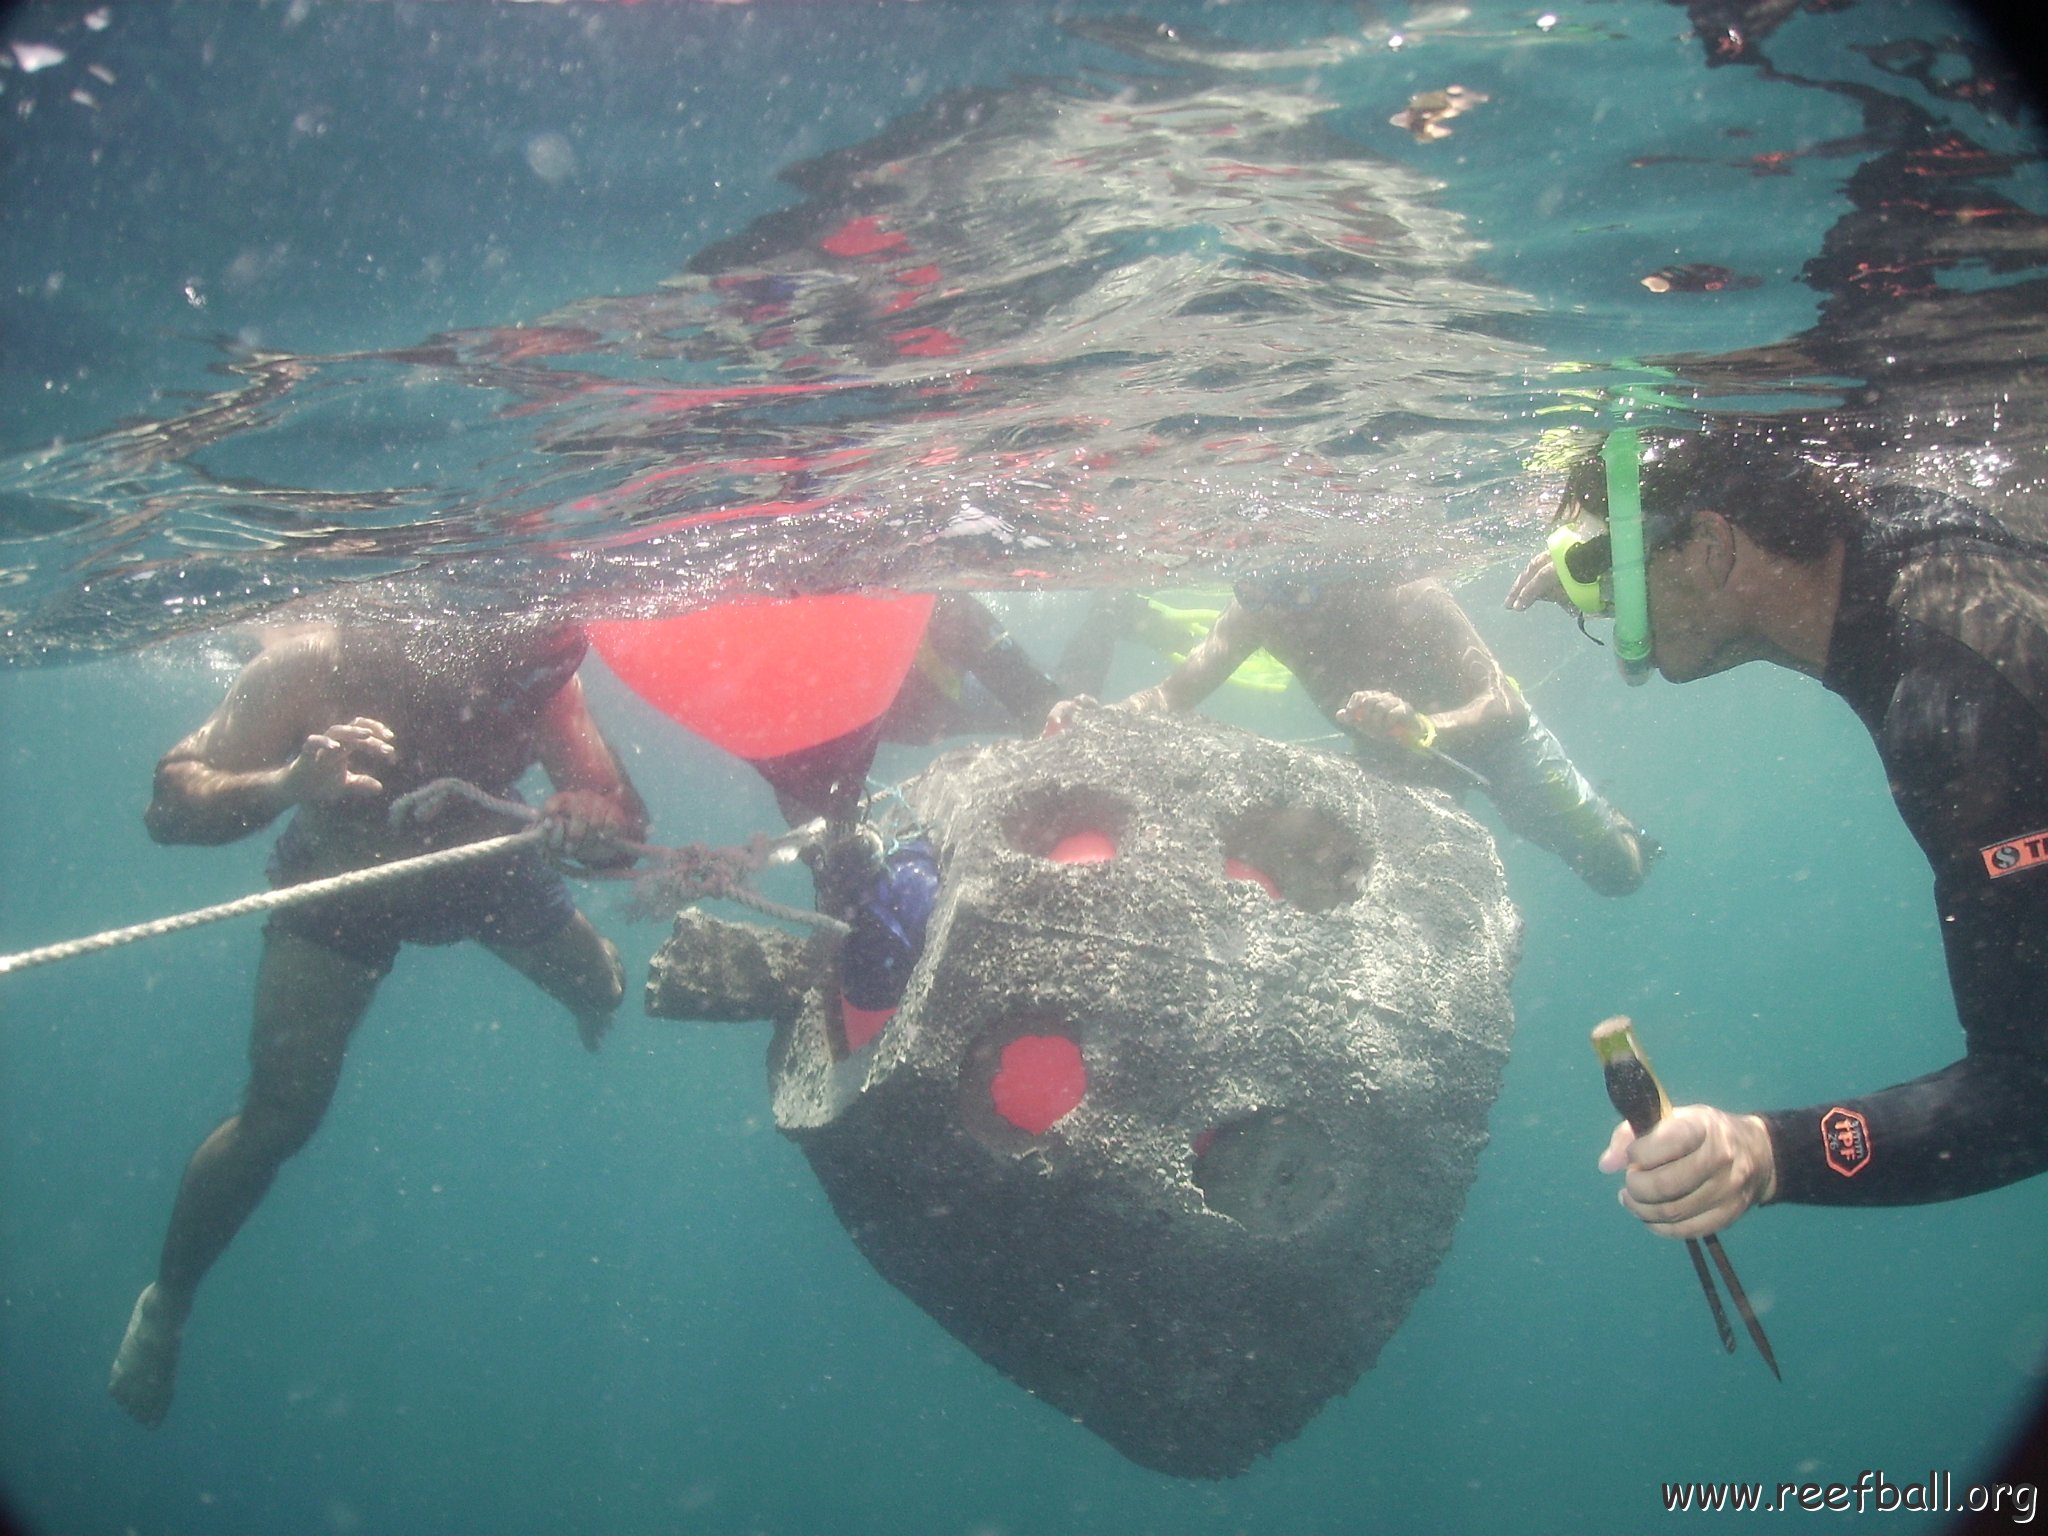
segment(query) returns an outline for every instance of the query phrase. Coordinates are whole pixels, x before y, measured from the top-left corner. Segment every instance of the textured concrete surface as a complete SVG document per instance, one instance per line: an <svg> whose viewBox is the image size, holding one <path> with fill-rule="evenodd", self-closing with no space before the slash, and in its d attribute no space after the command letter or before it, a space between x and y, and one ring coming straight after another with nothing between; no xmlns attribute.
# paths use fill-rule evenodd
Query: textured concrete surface
<svg viewBox="0 0 2048 1536"><path fill-rule="evenodd" d="M1352 763L1198 720L1092 711L1061 736L944 757L906 790L939 854L943 884L925 950L899 1012L868 1045L846 1052L829 959L809 970L786 941L757 962L720 958L748 999L779 1022L769 1064L777 1123L801 1145L849 1232L879 1271L983 1358L1144 1465L1187 1477L1228 1477L1291 1436L1371 1365L1446 1251L1473 1176L1513 1029L1508 989L1520 928L1489 836L1441 796L1374 778ZM734 1017L654 1006L667 970L690 970L696 935L657 956L650 1011Z"/></svg>

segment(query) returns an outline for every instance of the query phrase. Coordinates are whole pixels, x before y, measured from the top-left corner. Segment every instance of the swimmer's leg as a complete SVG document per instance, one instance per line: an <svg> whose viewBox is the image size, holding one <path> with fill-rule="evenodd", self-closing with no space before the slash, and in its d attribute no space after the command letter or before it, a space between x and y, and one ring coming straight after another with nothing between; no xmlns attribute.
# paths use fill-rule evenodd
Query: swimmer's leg
<svg viewBox="0 0 2048 1536"><path fill-rule="evenodd" d="M242 1108L207 1137L189 1161L166 1233L157 1278L138 1298L110 1376L109 1393L140 1423L153 1427L162 1421L171 1403L182 1329L202 1279L262 1199L281 1164L309 1140L332 1098L349 1038L371 1002L384 970L346 957L307 939L274 930L266 932L257 981L250 1051L251 1073Z"/></svg>
<svg viewBox="0 0 2048 1536"><path fill-rule="evenodd" d="M1585 779L1558 741L1532 712L1522 730L1496 744L1492 752L1474 762L1492 780L1488 793L1510 829L1560 857L1593 891L1613 897L1630 894L1642 885L1656 846L1636 824L1612 805Z"/></svg>
<svg viewBox="0 0 2048 1536"><path fill-rule="evenodd" d="M530 945L486 944L491 952L529 978L568 1009L575 1018L578 1035L587 1050L596 1052L624 995L624 973L616 947L600 935L587 917L577 911L553 936Z"/></svg>

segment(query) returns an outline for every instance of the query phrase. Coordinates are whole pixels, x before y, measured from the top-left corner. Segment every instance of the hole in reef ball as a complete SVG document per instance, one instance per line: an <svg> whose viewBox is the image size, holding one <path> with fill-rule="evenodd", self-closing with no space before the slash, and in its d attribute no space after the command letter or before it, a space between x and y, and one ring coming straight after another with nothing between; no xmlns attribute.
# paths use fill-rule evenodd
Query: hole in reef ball
<svg viewBox="0 0 2048 1536"><path fill-rule="evenodd" d="M1270 895L1309 911L1326 911L1357 899L1372 858L1352 829L1321 809L1300 803L1285 803L1256 808L1232 819L1220 829L1227 877L1259 883Z"/></svg>
<svg viewBox="0 0 2048 1536"><path fill-rule="evenodd" d="M1003 832L1010 846L1032 857L1065 864L1106 862L1119 856L1131 818L1131 809L1121 795L1085 784L1034 785L1021 792L1002 818Z"/></svg>
<svg viewBox="0 0 2048 1536"><path fill-rule="evenodd" d="M1270 874L1235 856L1226 856L1224 863L1224 872L1227 879L1245 881L1258 885L1269 897L1280 899L1281 893L1277 883Z"/></svg>
<svg viewBox="0 0 2048 1536"><path fill-rule="evenodd" d="M1078 1043L1062 1035L1022 1035L1003 1047L999 1067L989 1084L990 1097L997 1112L1012 1125L1033 1135L1041 1135L1078 1105L1086 1093L1087 1075Z"/></svg>
<svg viewBox="0 0 2048 1536"><path fill-rule="evenodd" d="M1264 1109L1212 1129L1196 1139L1193 1177L1209 1209L1233 1219L1254 1233L1283 1236L1300 1230L1330 1203L1338 1191L1336 1150L1327 1133L1299 1114Z"/></svg>
<svg viewBox="0 0 2048 1536"><path fill-rule="evenodd" d="M842 1024L849 1053L859 1051L878 1035L898 1010L896 1006L880 1009L870 1009L861 1007L841 994Z"/></svg>

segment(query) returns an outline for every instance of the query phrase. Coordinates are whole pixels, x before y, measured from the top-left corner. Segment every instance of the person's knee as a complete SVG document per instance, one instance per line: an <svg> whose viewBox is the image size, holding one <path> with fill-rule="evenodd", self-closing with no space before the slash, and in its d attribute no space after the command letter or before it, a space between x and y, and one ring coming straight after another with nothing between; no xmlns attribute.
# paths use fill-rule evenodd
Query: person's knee
<svg viewBox="0 0 2048 1536"><path fill-rule="evenodd" d="M329 1096L302 1092L271 1092L251 1093L237 1117L237 1138L249 1153L267 1162L280 1163L294 1155L306 1145L323 1120Z"/></svg>
<svg viewBox="0 0 2048 1536"><path fill-rule="evenodd" d="M304 1145L318 1127L338 1085L343 1065L345 1036L337 1040L327 1035L260 1027L251 1046L251 1071L239 1117L241 1139L278 1161L291 1155Z"/></svg>
<svg viewBox="0 0 2048 1536"><path fill-rule="evenodd" d="M1656 845L1638 830L1621 824L1618 817L1608 836L1590 848L1577 863L1578 872L1589 887L1602 896L1617 897L1633 894L1644 884Z"/></svg>
<svg viewBox="0 0 2048 1536"><path fill-rule="evenodd" d="M1644 867L1639 860L1618 858L1604 858L1581 866L1580 873L1586 885L1598 894L1609 897L1620 897L1632 894L1642 886L1645 875Z"/></svg>
<svg viewBox="0 0 2048 1536"><path fill-rule="evenodd" d="M615 1012L622 1002L625 994L625 978L622 960L616 945L607 939L600 938L602 963L593 979L592 1007L607 1014Z"/></svg>
<svg viewBox="0 0 2048 1536"><path fill-rule="evenodd" d="M581 937L580 951L569 964L556 970L558 981L549 989L580 1018L608 1016L620 1006L625 994L624 968L617 947L591 927Z"/></svg>

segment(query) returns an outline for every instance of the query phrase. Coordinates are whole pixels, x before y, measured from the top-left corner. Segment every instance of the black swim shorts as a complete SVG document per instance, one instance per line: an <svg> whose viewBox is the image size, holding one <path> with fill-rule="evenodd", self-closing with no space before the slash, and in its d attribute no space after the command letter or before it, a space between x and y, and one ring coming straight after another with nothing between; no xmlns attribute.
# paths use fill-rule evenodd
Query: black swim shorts
<svg viewBox="0 0 2048 1536"><path fill-rule="evenodd" d="M506 855L404 878L273 913L265 932L286 933L321 945L382 974L389 970L402 944L449 944L470 939L493 945L525 948L554 937L571 921L576 910L563 878L530 846ZM269 870L273 885L288 885L310 877L306 851L289 826L274 850Z"/></svg>

